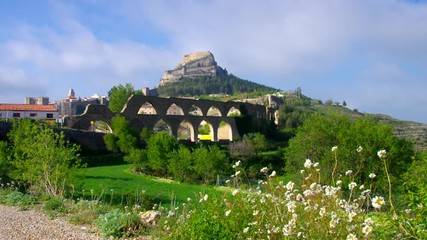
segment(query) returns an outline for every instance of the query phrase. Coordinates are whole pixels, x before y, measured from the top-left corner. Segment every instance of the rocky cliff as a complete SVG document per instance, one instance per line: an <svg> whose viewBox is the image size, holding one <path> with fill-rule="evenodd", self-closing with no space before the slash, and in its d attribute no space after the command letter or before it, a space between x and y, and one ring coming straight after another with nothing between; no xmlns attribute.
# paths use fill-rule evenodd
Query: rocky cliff
<svg viewBox="0 0 427 240"><path fill-rule="evenodd" d="M159 82L159 86L169 83L177 82L184 78L192 78L204 76L224 76L228 74L226 70L218 66L212 53L208 51L204 52L192 53L185 55L181 63L174 69L165 71L165 72Z"/></svg>

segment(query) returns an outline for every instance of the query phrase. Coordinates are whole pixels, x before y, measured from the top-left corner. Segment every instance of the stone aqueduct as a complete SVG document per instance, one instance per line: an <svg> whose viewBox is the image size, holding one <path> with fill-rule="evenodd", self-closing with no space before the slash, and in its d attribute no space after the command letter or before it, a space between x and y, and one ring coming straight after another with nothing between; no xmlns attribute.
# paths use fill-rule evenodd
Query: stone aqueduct
<svg viewBox="0 0 427 240"><path fill-rule="evenodd" d="M274 109L265 107L265 106L233 101L224 102L208 100L199 100L183 98L166 98L150 96L132 95L124 107L120 114L126 118L130 126L136 130L140 131L145 127L152 131L161 120L168 125L169 130L172 135L178 137L178 130L183 124L187 126L190 132L191 141L198 141L199 127L202 123L208 124L210 128L211 141L226 140L232 141L240 137L236 124L235 117L229 115L237 112L251 117L256 120L274 120ZM64 122L65 126L76 129L85 130L93 130L95 123L102 122L109 126L115 113L111 112L107 106L103 105L89 105L81 116L72 116L66 117ZM219 139L218 134L220 126L228 126L228 139Z"/></svg>

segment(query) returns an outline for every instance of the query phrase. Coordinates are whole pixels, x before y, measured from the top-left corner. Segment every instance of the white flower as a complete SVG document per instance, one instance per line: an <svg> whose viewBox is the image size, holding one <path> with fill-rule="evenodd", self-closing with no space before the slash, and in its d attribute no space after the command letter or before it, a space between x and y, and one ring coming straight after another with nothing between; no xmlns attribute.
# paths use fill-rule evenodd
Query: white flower
<svg viewBox="0 0 427 240"><path fill-rule="evenodd" d="M268 176L271 178L276 176L276 171L272 171L272 173Z"/></svg>
<svg viewBox="0 0 427 240"><path fill-rule="evenodd" d="M243 233L247 233L249 231L249 227L247 227L243 229Z"/></svg>
<svg viewBox="0 0 427 240"><path fill-rule="evenodd" d="M236 162L233 166L234 169L238 167L239 165L240 167L241 161L240 160Z"/></svg>
<svg viewBox="0 0 427 240"><path fill-rule="evenodd" d="M372 179L376 177L376 174L374 173L370 173L369 175L369 179L370 178Z"/></svg>
<svg viewBox="0 0 427 240"><path fill-rule="evenodd" d="M386 157L387 153L386 150L381 150L377 152L377 154L379 158L383 158Z"/></svg>
<svg viewBox="0 0 427 240"><path fill-rule="evenodd" d="M229 178L228 181L227 179L225 183L227 184L231 183L230 182Z"/></svg>
<svg viewBox="0 0 427 240"><path fill-rule="evenodd" d="M347 235L346 240L357 240L357 239L356 235L355 235L351 233Z"/></svg>
<svg viewBox="0 0 427 240"><path fill-rule="evenodd" d="M353 182L351 182L348 186L350 190L353 190L355 186L356 188L357 184L358 183Z"/></svg>
<svg viewBox="0 0 427 240"><path fill-rule="evenodd" d="M356 151L359 153L363 151L363 148L360 146L359 146Z"/></svg>
<svg viewBox="0 0 427 240"><path fill-rule="evenodd" d="M306 160L304 164L305 169L306 168L310 168L312 165L312 163L310 159L306 159Z"/></svg>
<svg viewBox="0 0 427 240"><path fill-rule="evenodd" d="M374 222L373 221L371 218L368 218L364 220L364 224L367 225L373 225Z"/></svg>
<svg viewBox="0 0 427 240"><path fill-rule="evenodd" d="M295 184L291 181L289 181L286 185L286 189L290 191L293 189L294 185Z"/></svg>
<svg viewBox="0 0 427 240"><path fill-rule="evenodd" d="M233 197L234 196L240 191L239 189L235 189L232 193Z"/></svg>
<svg viewBox="0 0 427 240"><path fill-rule="evenodd" d="M242 172L238 171L235 173L235 175L236 177Z"/></svg>
<svg viewBox="0 0 427 240"><path fill-rule="evenodd" d="M316 162L312 165L314 168L318 167L319 163L320 162Z"/></svg>
<svg viewBox="0 0 427 240"><path fill-rule="evenodd" d="M365 235L369 235L372 231L372 226L370 225L366 225L362 228L362 231Z"/></svg>
<svg viewBox="0 0 427 240"><path fill-rule="evenodd" d="M384 198L380 196L375 196L372 200L372 206L377 209L381 208L382 206L383 204L384 206L385 201L384 203Z"/></svg>
<svg viewBox="0 0 427 240"><path fill-rule="evenodd" d="M260 172L265 173L269 172L268 171L268 168L267 167L263 167L260 171Z"/></svg>
<svg viewBox="0 0 427 240"><path fill-rule="evenodd" d="M333 146L331 150L333 152L334 152L339 148L337 146Z"/></svg>
<svg viewBox="0 0 427 240"><path fill-rule="evenodd" d="M354 172L351 170L347 170L349 171L346 171L345 175L348 176L352 174Z"/></svg>
<svg viewBox="0 0 427 240"><path fill-rule="evenodd" d="M321 209L320 207L319 214L322 218L326 213L326 211L325 207L322 207Z"/></svg>
<svg viewBox="0 0 427 240"><path fill-rule="evenodd" d="M229 216L229 215L231 211L232 210L228 210L225 212L225 216Z"/></svg>
<svg viewBox="0 0 427 240"><path fill-rule="evenodd" d="M340 180L339 179L336 183L336 185L341 185L342 181Z"/></svg>
<svg viewBox="0 0 427 240"><path fill-rule="evenodd" d="M360 185L359 190L364 190L364 185L362 185L364 184Z"/></svg>

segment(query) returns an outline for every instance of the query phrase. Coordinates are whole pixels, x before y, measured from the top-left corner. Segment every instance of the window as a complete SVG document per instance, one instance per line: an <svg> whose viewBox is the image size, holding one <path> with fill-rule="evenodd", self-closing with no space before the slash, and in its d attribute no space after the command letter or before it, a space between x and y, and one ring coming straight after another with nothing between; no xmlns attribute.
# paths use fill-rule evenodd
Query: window
<svg viewBox="0 0 427 240"><path fill-rule="evenodd" d="M30 113L30 117L36 117L37 115L37 113Z"/></svg>
<svg viewBox="0 0 427 240"><path fill-rule="evenodd" d="M47 113L46 116L46 118L51 119L53 118L53 114L51 113Z"/></svg>
<svg viewBox="0 0 427 240"><path fill-rule="evenodd" d="M13 117L16 118L20 118L20 113L13 113Z"/></svg>

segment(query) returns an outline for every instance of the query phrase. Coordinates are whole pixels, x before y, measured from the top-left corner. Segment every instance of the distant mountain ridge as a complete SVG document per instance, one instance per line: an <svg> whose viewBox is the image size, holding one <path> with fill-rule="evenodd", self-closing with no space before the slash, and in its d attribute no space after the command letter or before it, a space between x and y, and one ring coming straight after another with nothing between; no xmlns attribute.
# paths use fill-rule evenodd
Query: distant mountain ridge
<svg viewBox="0 0 427 240"><path fill-rule="evenodd" d="M200 52L192 53L185 55L181 63L174 69L165 71L165 72L159 82L158 86L161 86L165 84L170 83L178 82L185 78L210 77L217 77L228 76L228 71L218 66L212 53L208 51L204 52Z"/></svg>
<svg viewBox="0 0 427 240"><path fill-rule="evenodd" d="M208 51L203 52L198 52L185 55L182 61L172 70L165 71L158 84L157 93L161 96L172 96L176 97L183 96L196 96L214 94L230 95L238 93L269 92L279 91L277 89L243 79L228 73L227 70L219 66L215 60L214 55Z"/></svg>

